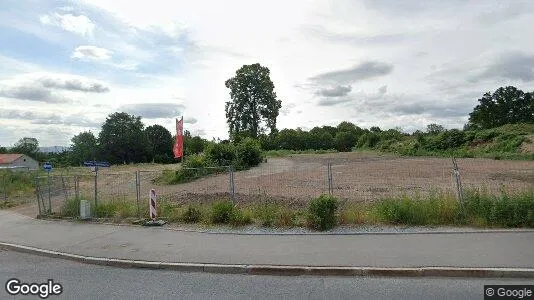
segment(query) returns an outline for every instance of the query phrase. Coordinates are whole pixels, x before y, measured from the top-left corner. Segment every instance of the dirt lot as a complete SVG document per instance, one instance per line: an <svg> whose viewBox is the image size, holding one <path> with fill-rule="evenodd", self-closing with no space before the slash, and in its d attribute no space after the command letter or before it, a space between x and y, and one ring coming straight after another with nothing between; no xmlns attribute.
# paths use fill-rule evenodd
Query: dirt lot
<svg viewBox="0 0 534 300"><path fill-rule="evenodd" d="M328 192L327 164L332 163L332 182L334 196L350 201L374 201L385 197L406 194L426 194L433 191L455 192L452 176L453 167L451 160L446 158L407 158L367 153L336 153L332 154L295 155L282 158L269 158L267 162L251 170L236 172L234 176L236 198L237 202L261 201L267 199L289 203L300 206L312 197ZM127 199L136 202L135 170L141 170L140 193L142 206L146 202L151 188L155 188L160 197L179 202L208 202L230 194L230 173L215 175L189 183L174 185L154 185L153 180L160 176L164 169L177 169L180 165L140 165L115 167L99 171L98 195L102 202L108 199ZM485 188L494 193L498 193L501 189L511 192L534 188L534 161L505 161L485 159L457 159L464 188L476 187ZM94 199L93 188L94 180L86 169L87 176L79 185L85 198Z"/></svg>
<svg viewBox="0 0 534 300"><path fill-rule="evenodd" d="M267 163L257 168L235 174L235 190L238 195L263 195L295 201L307 200L312 197L328 191L327 163L332 163L332 182L334 195L352 201L370 201L402 194L424 194L434 191L454 192L452 173L453 167L450 159L440 158L402 158L390 156L362 153L337 153L320 155L296 155L284 158L270 158ZM534 187L534 161L502 161L483 159L458 159L463 188L482 187L496 193L502 188L512 192ZM171 188L183 196L188 193L223 193L228 191L229 183L229 175L223 175L205 179Z"/></svg>

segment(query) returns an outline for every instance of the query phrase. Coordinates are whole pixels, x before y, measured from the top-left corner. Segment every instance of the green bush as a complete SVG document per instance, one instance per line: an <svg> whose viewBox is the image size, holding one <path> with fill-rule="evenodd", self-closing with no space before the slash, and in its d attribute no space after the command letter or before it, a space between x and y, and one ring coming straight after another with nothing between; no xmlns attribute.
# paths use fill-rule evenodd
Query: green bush
<svg viewBox="0 0 534 300"><path fill-rule="evenodd" d="M372 148L376 146L380 140L380 136L376 133L372 132L368 133L366 133L362 135L359 139L357 143L357 147L360 148Z"/></svg>
<svg viewBox="0 0 534 300"><path fill-rule="evenodd" d="M265 203L267 204L262 204L256 208L255 213L254 211L255 218L259 220L260 225L266 227L270 227L274 226L277 219L277 215L279 210L279 208L277 205L269 203Z"/></svg>
<svg viewBox="0 0 534 300"><path fill-rule="evenodd" d="M314 199L309 203L308 212L308 226L314 229L319 230L327 230L331 229L335 227L337 223L337 216L336 216L339 204L337 199L332 196L322 195L319 197Z"/></svg>
<svg viewBox="0 0 534 300"><path fill-rule="evenodd" d="M475 190L464 192L464 202L467 221L478 220L483 221L483 225L493 226L516 227L534 227L534 190L527 191L519 194L509 195L503 192L500 196L491 195L487 191Z"/></svg>
<svg viewBox="0 0 534 300"><path fill-rule="evenodd" d="M212 206L211 217L211 222L215 224L226 224L230 223L231 220L234 213L235 208L234 204L230 201L226 200L222 200L220 201L214 202Z"/></svg>
<svg viewBox="0 0 534 300"><path fill-rule="evenodd" d="M260 164L263 159L261 149L259 142L251 138L246 138L237 145L236 150L237 165L247 168L256 166Z"/></svg>
<svg viewBox="0 0 534 300"><path fill-rule="evenodd" d="M201 211L198 207L191 205L189 205L182 215L182 220L187 223L196 223L200 221L202 216L202 212Z"/></svg>
<svg viewBox="0 0 534 300"><path fill-rule="evenodd" d="M247 212L245 212L237 208L234 208L230 217L229 223L233 226L240 226L247 225L252 223L252 216Z"/></svg>
<svg viewBox="0 0 534 300"><path fill-rule="evenodd" d="M443 194L434 194L422 199L417 198L413 199L406 196L399 199L386 199L377 203L375 209L381 221L395 224L414 225L449 225L457 223L460 211L457 200L451 195Z"/></svg>
<svg viewBox="0 0 534 300"><path fill-rule="evenodd" d="M227 166L232 165L236 161L237 155L236 148L233 144L229 143L222 143L214 144L216 143L208 145L205 150L205 154L207 159L211 161L217 166Z"/></svg>
<svg viewBox="0 0 534 300"><path fill-rule="evenodd" d="M210 173L214 171L213 169L206 169L206 167L212 166L212 162L208 159L202 155L191 155L186 158L182 164L182 168L175 173L175 180L171 183L179 183L188 182L197 179Z"/></svg>

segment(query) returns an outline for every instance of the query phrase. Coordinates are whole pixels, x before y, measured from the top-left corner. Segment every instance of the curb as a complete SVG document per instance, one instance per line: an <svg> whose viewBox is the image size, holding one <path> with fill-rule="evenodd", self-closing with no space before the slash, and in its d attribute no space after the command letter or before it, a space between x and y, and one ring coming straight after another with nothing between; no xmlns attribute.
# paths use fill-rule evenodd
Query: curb
<svg viewBox="0 0 534 300"><path fill-rule="evenodd" d="M378 267L302 266L264 265L230 264L190 263L176 263L109 258L85 256L8 243L0 242L0 248L36 255L74 261L87 264L125 268L136 268L170 270L185 272L199 272L227 274L267 275L282 276L299 276L303 275L314 276L342 276L393 277L458 277L481 278L534 278L534 268L469 268L447 267L396 267L392 268Z"/></svg>

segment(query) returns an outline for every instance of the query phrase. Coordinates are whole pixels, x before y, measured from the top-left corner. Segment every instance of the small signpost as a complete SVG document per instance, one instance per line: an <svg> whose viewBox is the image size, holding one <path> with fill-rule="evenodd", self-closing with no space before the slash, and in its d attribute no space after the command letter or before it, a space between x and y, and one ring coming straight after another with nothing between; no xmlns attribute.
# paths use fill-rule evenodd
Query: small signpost
<svg viewBox="0 0 534 300"><path fill-rule="evenodd" d="M93 172L95 173L94 182L94 196L95 208L95 212L97 211L98 193L98 171L99 167L103 167L108 168L111 166L108 162L96 161L86 161L82 164L87 167L90 167Z"/></svg>

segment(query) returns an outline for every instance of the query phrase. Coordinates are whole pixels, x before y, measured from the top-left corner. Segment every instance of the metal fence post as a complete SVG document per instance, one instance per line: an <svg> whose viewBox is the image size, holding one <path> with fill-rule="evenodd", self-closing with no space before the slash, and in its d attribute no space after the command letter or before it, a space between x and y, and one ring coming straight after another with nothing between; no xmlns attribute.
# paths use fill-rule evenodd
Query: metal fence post
<svg viewBox="0 0 534 300"><path fill-rule="evenodd" d="M456 191L459 203L460 203L460 210L461 214L465 216L465 209L463 201L462 188L460 173L460 171L456 160L453 156L452 158L453 166L454 166L453 170L453 174L455 178L456 187Z"/></svg>
<svg viewBox="0 0 534 300"><path fill-rule="evenodd" d="M329 161L329 163L327 163L327 169L328 183L328 187L329 195L333 196L333 186L332 169L332 165Z"/></svg>
<svg viewBox="0 0 534 300"><path fill-rule="evenodd" d="M234 174L234 170L233 166L229 166L228 168L229 172L230 190L232 201L235 205L235 187Z"/></svg>
<svg viewBox="0 0 534 300"><path fill-rule="evenodd" d="M74 186L75 190L75 196L77 202L79 199L79 180L80 180L78 176L76 175L75 174L74 180L75 188Z"/></svg>
<svg viewBox="0 0 534 300"><path fill-rule="evenodd" d="M50 214L52 213L51 202L51 191L50 176L50 172L47 172L47 176L48 190L48 202L49 206L48 209L48 213Z"/></svg>
<svg viewBox="0 0 534 300"><path fill-rule="evenodd" d="M39 178L37 174L35 178L36 190L37 202L38 204L39 216L41 216L43 211L44 211L44 206L42 211L41 207L40 194L39 182Z"/></svg>
<svg viewBox="0 0 534 300"><path fill-rule="evenodd" d="M136 191L137 209L137 213L139 219L141 217L140 212L140 188L141 190L140 183L140 172L138 169L135 173L136 185Z"/></svg>
<svg viewBox="0 0 534 300"><path fill-rule="evenodd" d="M98 183L97 185L98 179L98 166L95 166L94 186L94 200L95 206L94 213L95 211L95 216L98 217L98 211L97 207L98 203L97 204L98 198Z"/></svg>

